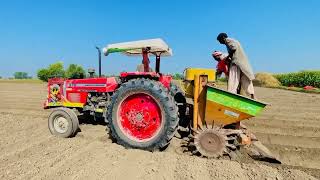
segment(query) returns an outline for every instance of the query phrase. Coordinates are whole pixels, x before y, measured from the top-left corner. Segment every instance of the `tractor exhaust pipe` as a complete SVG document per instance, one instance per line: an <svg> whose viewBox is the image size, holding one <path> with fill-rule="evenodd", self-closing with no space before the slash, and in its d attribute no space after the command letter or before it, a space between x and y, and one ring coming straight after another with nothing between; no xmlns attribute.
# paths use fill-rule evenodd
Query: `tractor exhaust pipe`
<svg viewBox="0 0 320 180"><path fill-rule="evenodd" d="M97 51L98 49L98 53L99 67L99 77L101 77L101 52L100 48L96 46Z"/></svg>

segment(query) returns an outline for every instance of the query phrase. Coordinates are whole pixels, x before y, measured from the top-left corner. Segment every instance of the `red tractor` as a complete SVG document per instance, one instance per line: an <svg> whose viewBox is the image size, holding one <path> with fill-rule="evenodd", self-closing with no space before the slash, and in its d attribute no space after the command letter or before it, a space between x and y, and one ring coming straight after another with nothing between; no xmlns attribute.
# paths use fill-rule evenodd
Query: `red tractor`
<svg viewBox="0 0 320 180"><path fill-rule="evenodd" d="M138 67L136 72L122 72L119 77L101 77L101 61L99 57L99 78L75 79L62 79L58 78L50 79L48 83L48 97L43 108L54 108L49 117L48 124L51 134L62 137L72 137L79 131L78 115L89 114L95 117L103 117L109 127L111 136L117 143L129 148L137 148L152 151L165 148L173 137L179 125L185 127L185 133L188 138L186 150L199 155L218 158L225 155L233 158L238 154L243 152L239 149L244 149L252 158L269 162L282 163L246 128L240 125L240 121L256 116L263 110L267 103L261 102L236 94L230 93L214 86L215 72L211 69L186 68L184 80L179 86L175 86L171 76L160 73L160 56L172 56L172 50L160 39L147 40L114 44L108 45L103 51L106 56L111 53L120 52L128 56L137 55L142 55L142 63ZM149 55L154 55L156 59L155 73L149 66Z"/></svg>
<svg viewBox="0 0 320 180"><path fill-rule="evenodd" d="M172 77L171 76L160 73L160 56L172 56L172 51L164 41L160 39L146 40L122 43L112 44L103 49L103 53L107 56L111 53L120 52L128 56L137 55L142 55L142 63L136 72L122 72L119 77L104 77L80 79L68 79L54 78L49 80L48 85L48 97L44 105L45 109L54 108L49 117L48 125L51 133L64 138L75 136L79 129L79 123L77 115L82 114L89 114L98 117L104 117L105 120L109 127L112 138L118 143L126 147L143 149L152 151L166 147L174 135L179 123L178 112L178 105L175 100L174 96L182 92L175 87L171 88ZM149 66L149 55L156 56L156 61L155 72Z"/></svg>

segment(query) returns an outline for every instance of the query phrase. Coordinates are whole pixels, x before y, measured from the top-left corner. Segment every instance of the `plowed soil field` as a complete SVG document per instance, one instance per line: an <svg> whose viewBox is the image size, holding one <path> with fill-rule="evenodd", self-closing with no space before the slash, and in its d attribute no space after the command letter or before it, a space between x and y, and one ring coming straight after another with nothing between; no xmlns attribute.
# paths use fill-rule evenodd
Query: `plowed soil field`
<svg viewBox="0 0 320 180"><path fill-rule="evenodd" d="M81 131L76 137L67 139L57 138L50 134L47 127L47 120L50 110L43 110L42 105L46 95L46 84L8 83L0 82L0 179L149 179L236 179L320 179L320 94L307 94L283 90L262 88L256 88L258 98L271 104L260 116L245 122L248 128L253 131L260 140L275 154L280 157L283 165L277 165L255 161L245 162L209 159L179 153L180 139L174 139L166 151L153 153L139 150L128 150L112 142L108 137L105 125L80 124Z"/></svg>

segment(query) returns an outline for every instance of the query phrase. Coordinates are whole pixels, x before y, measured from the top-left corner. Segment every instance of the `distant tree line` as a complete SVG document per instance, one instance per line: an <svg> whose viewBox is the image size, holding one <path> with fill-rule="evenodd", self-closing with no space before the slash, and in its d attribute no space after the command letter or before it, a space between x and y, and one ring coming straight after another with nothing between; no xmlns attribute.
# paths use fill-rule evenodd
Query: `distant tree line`
<svg viewBox="0 0 320 180"><path fill-rule="evenodd" d="M51 64L46 68L39 69L37 73L37 76L40 80L48 82L47 81L51 78L58 77L65 78L76 79L85 78L86 76L85 70L84 70L82 66L75 64L70 64L67 69L64 69L63 63L61 62L56 62L58 63Z"/></svg>
<svg viewBox="0 0 320 180"><path fill-rule="evenodd" d="M25 72L15 72L13 76L14 76L14 79L31 79L32 77L27 74L29 73Z"/></svg>

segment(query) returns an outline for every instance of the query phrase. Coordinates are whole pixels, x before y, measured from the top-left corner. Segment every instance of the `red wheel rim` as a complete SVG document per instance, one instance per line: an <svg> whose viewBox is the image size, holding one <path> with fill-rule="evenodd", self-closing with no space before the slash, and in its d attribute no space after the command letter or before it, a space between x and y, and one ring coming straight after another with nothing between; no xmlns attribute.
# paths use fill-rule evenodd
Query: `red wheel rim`
<svg viewBox="0 0 320 180"><path fill-rule="evenodd" d="M136 141L143 142L150 140L158 134L161 128L162 122L162 118L161 109L159 105L153 97L145 93L138 93L136 94L128 95L120 104L118 111L118 124L120 125L120 129L131 139Z"/></svg>

